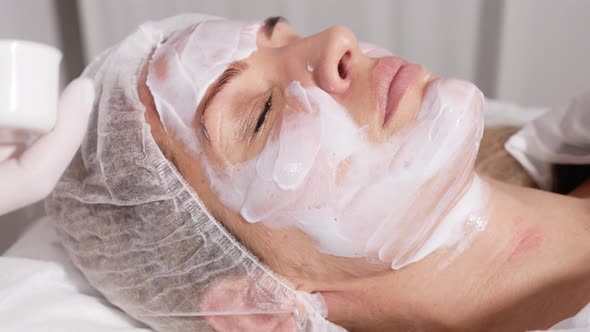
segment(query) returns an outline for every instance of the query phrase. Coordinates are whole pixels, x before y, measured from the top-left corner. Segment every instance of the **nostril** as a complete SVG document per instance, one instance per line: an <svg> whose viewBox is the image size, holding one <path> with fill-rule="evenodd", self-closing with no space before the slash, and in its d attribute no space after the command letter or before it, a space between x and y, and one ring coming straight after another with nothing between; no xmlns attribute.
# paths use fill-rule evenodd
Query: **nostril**
<svg viewBox="0 0 590 332"><path fill-rule="evenodd" d="M351 56L349 51L347 51L342 57L339 62L338 65L338 73L340 78L344 80L348 77L348 73L349 69L348 66L349 60Z"/></svg>
<svg viewBox="0 0 590 332"><path fill-rule="evenodd" d="M338 72L339 76L341 79L345 79L346 78L346 74L344 70L344 65L342 60L340 60L338 64Z"/></svg>

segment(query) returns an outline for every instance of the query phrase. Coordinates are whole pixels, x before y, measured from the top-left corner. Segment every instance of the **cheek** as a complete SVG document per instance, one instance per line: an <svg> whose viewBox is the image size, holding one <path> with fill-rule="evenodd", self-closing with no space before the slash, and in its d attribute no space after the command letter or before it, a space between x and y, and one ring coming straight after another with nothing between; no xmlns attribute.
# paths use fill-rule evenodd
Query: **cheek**
<svg viewBox="0 0 590 332"><path fill-rule="evenodd" d="M168 71L167 69L167 65L168 59L164 57L161 57L157 59L152 63L153 73L158 80L166 80L167 78Z"/></svg>
<svg viewBox="0 0 590 332"><path fill-rule="evenodd" d="M268 71L267 76L275 79L277 84L284 92L291 83L297 81L303 86L307 87L316 85L315 79L318 68L315 68L311 63L307 61L307 57L303 55L293 56L297 53L301 53L301 47L292 45L288 45L280 48L267 49L260 52L260 65Z"/></svg>
<svg viewBox="0 0 590 332"><path fill-rule="evenodd" d="M336 175L335 179L337 185L342 185L344 181L347 177L349 173L351 165L351 160L350 158L346 158L337 165L336 170Z"/></svg>
<svg viewBox="0 0 590 332"><path fill-rule="evenodd" d="M374 131L377 133L382 132L381 128L375 125L376 121L379 116L378 107L374 93L368 85L358 84L351 86L350 93L340 96L338 102L343 105L358 127L365 127L370 131Z"/></svg>

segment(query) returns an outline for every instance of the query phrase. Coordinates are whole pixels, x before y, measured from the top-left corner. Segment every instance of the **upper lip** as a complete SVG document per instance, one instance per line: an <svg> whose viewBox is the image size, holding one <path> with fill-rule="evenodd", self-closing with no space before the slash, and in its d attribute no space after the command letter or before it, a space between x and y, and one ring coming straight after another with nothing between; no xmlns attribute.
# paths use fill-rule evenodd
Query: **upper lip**
<svg viewBox="0 0 590 332"><path fill-rule="evenodd" d="M387 113L388 97L390 86L394 78L402 66L408 63L406 60L398 57L391 56L389 57L380 58L377 64L373 70L373 77L375 89L376 102L378 111L382 120L384 126L388 117ZM396 110L389 110L390 112L394 112Z"/></svg>

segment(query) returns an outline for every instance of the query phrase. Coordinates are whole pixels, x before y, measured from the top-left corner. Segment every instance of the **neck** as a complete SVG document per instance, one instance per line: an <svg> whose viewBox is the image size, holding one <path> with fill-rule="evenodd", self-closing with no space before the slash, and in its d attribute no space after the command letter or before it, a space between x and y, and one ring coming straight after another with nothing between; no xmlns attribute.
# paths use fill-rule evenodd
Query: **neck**
<svg viewBox="0 0 590 332"><path fill-rule="evenodd" d="M485 179L489 189L490 218L487 226L459 256L453 258L454 250L438 250L425 258L400 270L348 284L346 293L325 294L331 318L338 322L340 312L345 312L341 324L353 328L358 324L358 330L379 330L395 328L418 328L429 330L486 330L517 331L548 328L562 320L574 315L590 302L590 203L584 200L526 188L511 186ZM360 303L366 310L355 310L350 307ZM355 301L342 301L341 294L346 294Z"/></svg>

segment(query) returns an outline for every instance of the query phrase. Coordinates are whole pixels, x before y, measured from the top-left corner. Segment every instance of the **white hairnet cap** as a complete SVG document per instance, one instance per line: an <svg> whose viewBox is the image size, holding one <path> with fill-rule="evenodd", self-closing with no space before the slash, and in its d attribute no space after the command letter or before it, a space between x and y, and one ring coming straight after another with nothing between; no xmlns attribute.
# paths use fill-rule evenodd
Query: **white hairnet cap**
<svg viewBox="0 0 590 332"><path fill-rule="evenodd" d="M73 261L91 283L112 303L158 331L339 331L343 329L325 320L325 308L320 296L297 291L266 268L217 221L211 216L195 193L161 152L144 117L145 108L139 99L137 91L139 74L154 47L174 31L210 18L202 15L183 15L159 22L145 24L120 44L103 53L82 74L95 81L97 95L85 140L68 169L47 201L48 212L57 219L57 229L66 250Z"/></svg>

